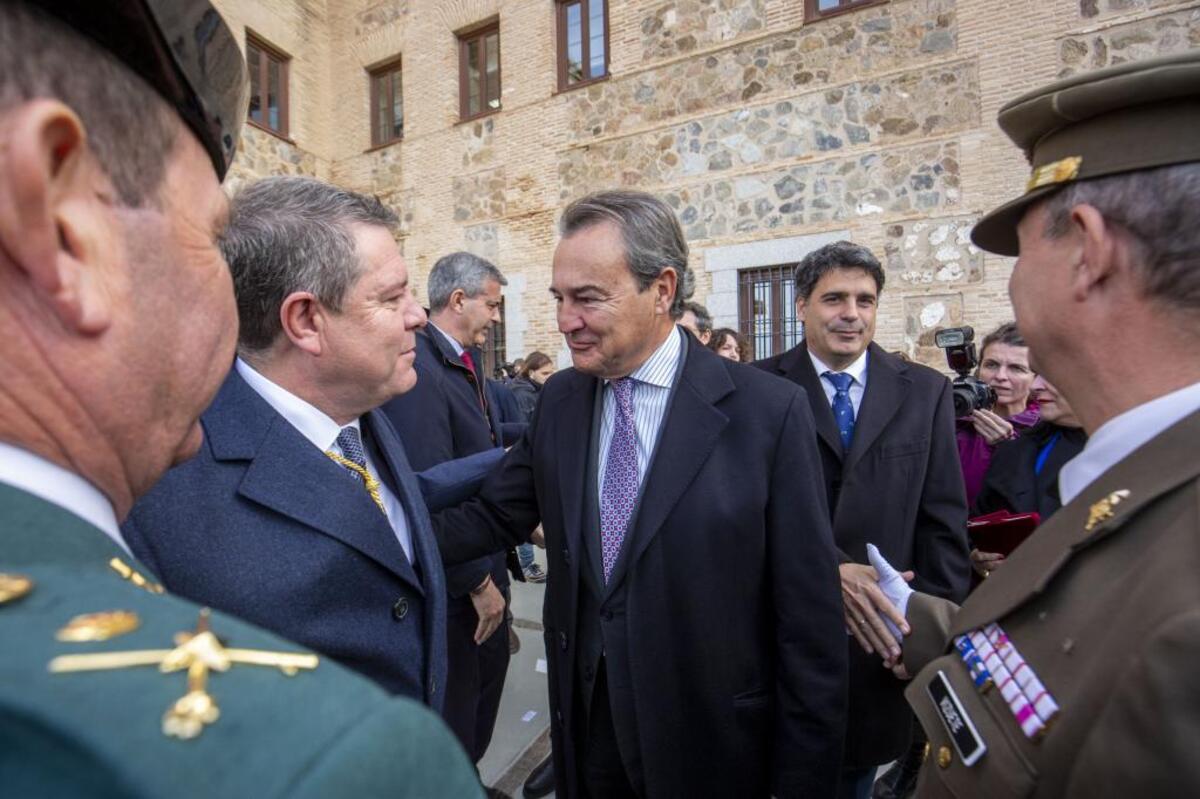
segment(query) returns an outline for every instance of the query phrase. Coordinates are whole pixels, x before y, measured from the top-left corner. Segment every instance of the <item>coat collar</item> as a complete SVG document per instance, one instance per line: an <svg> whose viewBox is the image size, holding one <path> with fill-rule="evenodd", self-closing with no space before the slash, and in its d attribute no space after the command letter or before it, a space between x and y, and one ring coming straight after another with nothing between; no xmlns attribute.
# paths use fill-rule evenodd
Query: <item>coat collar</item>
<svg viewBox="0 0 1200 799"><path fill-rule="evenodd" d="M903 404L912 381L906 374L908 365L888 354L876 344L871 343L868 350L867 385L855 423L853 440L845 461L847 470L852 468L865 454L887 426Z"/></svg>
<svg viewBox="0 0 1200 799"><path fill-rule="evenodd" d="M779 357L776 369L778 374L801 385L810 399L818 436L830 452L840 461L845 458L836 421L805 344L801 343Z"/></svg>
<svg viewBox="0 0 1200 799"><path fill-rule="evenodd" d="M249 461L237 492L243 497L334 538L372 559L418 589L422 588L390 525L366 492L344 470L320 451L248 386L236 370L231 370L213 403L201 420L215 461ZM415 515L412 496L401 497L411 526ZM400 484L395 455L389 454L382 438L379 443Z"/></svg>
<svg viewBox="0 0 1200 799"><path fill-rule="evenodd" d="M1200 475L1200 459L1195 457L1195 443L1200 440L1200 415L1200 410L1178 422L1108 470L1059 511L1015 552L1010 563L993 579L983 582L954 619L952 634L956 635L1002 618L1042 593L1057 574L1080 552L1110 536L1118 534L1139 511L1160 497Z"/></svg>

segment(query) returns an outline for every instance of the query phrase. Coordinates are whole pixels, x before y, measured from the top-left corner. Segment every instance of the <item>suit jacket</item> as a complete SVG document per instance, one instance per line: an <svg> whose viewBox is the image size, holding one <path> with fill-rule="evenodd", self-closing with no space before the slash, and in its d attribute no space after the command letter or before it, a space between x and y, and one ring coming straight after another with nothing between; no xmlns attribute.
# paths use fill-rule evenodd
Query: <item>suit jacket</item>
<svg viewBox="0 0 1200 799"><path fill-rule="evenodd" d="M755 364L764 370L788 378L805 389L815 419L834 536L843 563L867 563L866 543L874 543L897 569L915 571L914 588L960 601L967 591L970 570L965 529L967 513L961 470L957 457L950 382L934 370L895 358L873 343L869 348L866 385L849 452L844 453L833 413L804 343L783 354ZM910 726L901 683L879 665L878 656L865 654L853 639L849 639L850 683L845 767L856 768L880 764L899 756L907 745Z"/></svg>
<svg viewBox="0 0 1200 799"><path fill-rule="evenodd" d="M605 587L588 536L598 510L585 500L596 471L589 461L600 381L570 369L548 380L529 430L472 502L434 517L448 563L523 541L541 519L546 537L550 576L543 610L558 796L579 797L577 738L581 728L577 701L588 693L585 627L598 628L603 641L615 726L628 772L644 796L833 796L837 782L844 717L845 640L835 554L820 482L811 415L803 391L688 342L636 511L612 577ZM587 606L596 616L581 619Z"/></svg>
<svg viewBox="0 0 1200 799"><path fill-rule="evenodd" d="M1199 411L1172 426L1104 473L1041 527L958 609L944 601L915 593L907 611L914 632L904 645L905 666L916 675L906 694L928 734L934 754L946 749L941 769L930 756L920 778L920 797L1037 797L1071 799L1102 797L1179 797L1200 795L1200 763L1195 746L1200 734L1200 684L1194 675L1200 656L1200 512L1200 415ZM944 655L952 637L996 621L1061 709L1040 742L1026 739L998 692L977 693L957 655ZM989 751L973 767L962 767L925 688L938 670L944 672ZM1117 491L1129 492L1116 502L1110 500Z"/></svg>
<svg viewBox="0 0 1200 799"><path fill-rule="evenodd" d="M478 387L486 385L481 374L468 370L443 334L431 325L418 333L415 367L418 376L417 385L409 391L392 399L381 407L400 435L414 468L423 470L444 462L497 448L501 442L501 422L496 403L488 401L485 415L480 405ZM498 588L506 588L509 584L505 553L494 553L467 563L446 568L446 584L451 598L450 613L475 614L469 593L490 573ZM477 349L471 349L477 370L482 360Z"/></svg>
<svg viewBox="0 0 1200 799"><path fill-rule="evenodd" d="M175 634L196 629L200 607L174 595L151 593L122 578L109 564L116 557L142 575L150 573L101 532L69 512L12 487L0 485L0 571L30 577L35 584L29 596L0 605L0 778L6 796L177 797L241 796L302 798L340 795L455 799L482 795L474 770L445 726L430 711L405 698L392 698L366 680L324 659L316 669L287 678L274 668L234 664L226 673L211 673L207 689L219 706L221 716L195 739L181 741L162 734L162 714L187 692L184 672L164 674L152 667L51 674L46 665L57 655L172 648ZM76 615L118 609L135 612L141 621L138 629L103 643L58 642L54 633ZM210 629L228 646L295 653L300 647L217 611L210 617Z"/></svg>
<svg viewBox="0 0 1200 799"><path fill-rule="evenodd" d="M233 368L202 420L205 441L197 457L171 470L135 507L121 529L131 548L171 590L192 600L236 614L337 660L376 681L389 692L408 695L440 710L446 676L446 605L442 565L420 492L400 441L382 413L376 410L361 417L365 438L376 464L404 507L413 544L415 565L408 562L391 526L360 483L318 449L254 391Z"/></svg>

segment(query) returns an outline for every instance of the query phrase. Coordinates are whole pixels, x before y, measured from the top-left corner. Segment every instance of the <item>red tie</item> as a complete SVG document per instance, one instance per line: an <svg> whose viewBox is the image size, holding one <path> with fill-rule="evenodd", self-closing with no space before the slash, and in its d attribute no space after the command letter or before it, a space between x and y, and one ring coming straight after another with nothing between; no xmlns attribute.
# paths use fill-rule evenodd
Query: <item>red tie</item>
<svg viewBox="0 0 1200 799"><path fill-rule="evenodd" d="M469 351L464 349L460 355L460 359L469 372L469 379L477 395L481 408L484 412L485 418L487 417L487 407L481 386L478 381L473 359Z"/></svg>

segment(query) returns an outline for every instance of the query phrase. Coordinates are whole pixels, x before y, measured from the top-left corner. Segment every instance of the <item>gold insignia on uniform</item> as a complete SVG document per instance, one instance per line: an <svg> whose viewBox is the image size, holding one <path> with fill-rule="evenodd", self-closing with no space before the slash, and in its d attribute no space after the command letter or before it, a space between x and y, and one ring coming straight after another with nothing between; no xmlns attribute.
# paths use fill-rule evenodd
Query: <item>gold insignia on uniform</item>
<svg viewBox="0 0 1200 799"><path fill-rule="evenodd" d="M124 579L130 582L136 586L154 594L160 594L164 593L164 589L162 585L151 581L135 570L119 558L113 557L109 563L110 567L115 571Z"/></svg>
<svg viewBox="0 0 1200 799"><path fill-rule="evenodd" d="M1085 532L1090 532L1101 523L1110 519L1114 516L1114 507L1131 495L1129 490L1121 489L1111 493L1106 497L1095 503L1089 509L1089 515L1085 527Z"/></svg>
<svg viewBox="0 0 1200 799"><path fill-rule="evenodd" d="M48 667L53 674L115 669L139 666L156 666L162 674L186 670L188 675L187 693L168 708L162 719L162 728L165 736L191 740L201 734L206 725L216 722L221 713L215 699L206 691L209 671L225 672L234 664L272 666L290 677L302 669L314 670L319 664L318 656L312 654L226 648L209 628L209 611L203 609L195 630L178 634L175 638L177 646L173 649L144 650L68 655L53 658Z"/></svg>
<svg viewBox="0 0 1200 799"><path fill-rule="evenodd" d="M10 573L0 573L0 605L17 600L30 593L35 584L31 579L22 575Z"/></svg>
<svg viewBox="0 0 1200 799"><path fill-rule="evenodd" d="M944 745L939 747L937 754L937 763L940 768L945 769L951 765L953 758L952 753L949 747Z"/></svg>
<svg viewBox="0 0 1200 799"><path fill-rule="evenodd" d="M135 630L140 626L140 619L135 612L118 610L78 615L72 619L56 633L56 640L74 642L104 641Z"/></svg>
<svg viewBox="0 0 1200 799"><path fill-rule="evenodd" d="M1026 191L1030 192L1040 187L1062 183L1075 180L1078 176L1082 161L1082 157L1072 156L1035 168L1028 181Z"/></svg>

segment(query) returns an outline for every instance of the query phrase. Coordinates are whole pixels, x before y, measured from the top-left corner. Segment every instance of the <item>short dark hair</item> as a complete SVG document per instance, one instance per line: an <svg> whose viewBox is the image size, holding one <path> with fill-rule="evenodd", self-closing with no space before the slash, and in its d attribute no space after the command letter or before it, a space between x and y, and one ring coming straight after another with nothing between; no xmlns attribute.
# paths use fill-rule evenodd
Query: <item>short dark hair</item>
<svg viewBox="0 0 1200 799"><path fill-rule="evenodd" d="M793 273L796 295L804 300L808 300L820 279L834 269L860 269L867 272L874 280L878 294L882 292L885 281L884 269L868 248L846 241L838 241L823 246L807 254L796 266Z"/></svg>
<svg viewBox="0 0 1200 799"><path fill-rule="evenodd" d="M1014 321L1008 321L1000 325L983 338L979 350L979 358L981 359L989 346L998 343L1014 347L1027 347L1027 344Z"/></svg>
<svg viewBox="0 0 1200 799"><path fill-rule="evenodd" d="M688 301L683 303L680 311L679 318L682 318L683 314L690 312L696 317L697 327L700 333L711 332L713 329L713 318L711 314L704 305L694 301Z"/></svg>
<svg viewBox="0 0 1200 799"><path fill-rule="evenodd" d="M0 113L39 96L60 100L78 115L86 128L89 145L100 167L110 179L121 203L129 207L139 207L155 197L166 173L167 162L183 124L159 94L119 60L82 35L27 2L0 2Z"/></svg>
<svg viewBox="0 0 1200 799"><path fill-rule="evenodd" d="M251 353L269 348L282 330L279 312L285 298L296 291L309 291L330 311L339 312L346 294L362 272L350 223L376 224L393 232L400 222L395 212L374 198L345 190L309 177L268 177L243 188L232 200L229 224L220 240L220 247L232 272L240 323L239 350Z"/></svg>
<svg viewBox="0 0 1200 799"><path fill-rule="evenodd" d="M671 310L672 318L680 318L684 302L690 298L694 289L694 276L688 264L688 247L677 217L664 202L644 192L614 190L595 193L572 202L564 212L560 222L560 233L565 238L585 228L608 221L616 224L622 235L627 264L640 290L644 292L666 267L673 268L679 277Z"/></svg>

